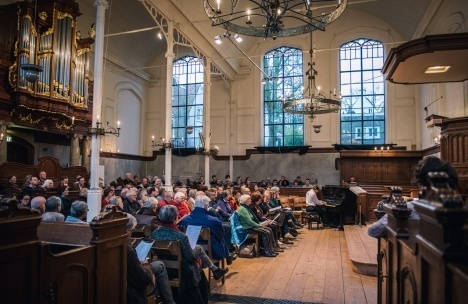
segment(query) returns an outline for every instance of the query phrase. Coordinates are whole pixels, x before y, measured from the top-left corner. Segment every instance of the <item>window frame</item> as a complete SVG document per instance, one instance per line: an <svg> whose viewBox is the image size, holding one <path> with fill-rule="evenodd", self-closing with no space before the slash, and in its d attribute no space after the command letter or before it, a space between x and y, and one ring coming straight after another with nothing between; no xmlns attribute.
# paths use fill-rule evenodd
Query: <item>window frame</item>
<svg viewBox="0 0 468 304"><path fill-rule="evenodd" d="M298 48L287 46L280 46L265 53L262 59L263 66L265 73L271 78L262 85L262 98L263 136L262 140L265 147L284 147L303 146L305 139L305 130L304 115L285 113L282 109L283 99L287 101L302 98L302 92L304 84L304 60L303 51ZM280 56L280 61L278 65L274 64L275 56ZM284 63L295 61L291 66ZM284 76L287 73L294 73L292 74ZM300 56L300 58L294 58Z"/></svg>
<svg viewBox="0 0 468 304"><path fill-rule="evenodd" d="M381 71L385 58L385 50L382 42L374 39L364 38L358 38L342 44L339 49L339 56L338 61L340 90L342 94L342 107L340 110L340 143L343 145L380 145L385 144L387 136L387 119L386 110L387 96L385 79ZM373 134L377 130L378 134ZM348 133L345 129L349 129Z"/></svg>
<svg viewBox="0 0 468 304"><path fill-rule="evenodd" d="M173 61L172 86L172 119L171 126L174 148L196 148L201 146L199 134L203 132L204 122L204 66L202 60L194 56L187 55ZM193 127L193 131L190 135L186 131L187 126ZM192 77L196 81L189 81ZM193 111L193 115L189 114Z"/></svg>

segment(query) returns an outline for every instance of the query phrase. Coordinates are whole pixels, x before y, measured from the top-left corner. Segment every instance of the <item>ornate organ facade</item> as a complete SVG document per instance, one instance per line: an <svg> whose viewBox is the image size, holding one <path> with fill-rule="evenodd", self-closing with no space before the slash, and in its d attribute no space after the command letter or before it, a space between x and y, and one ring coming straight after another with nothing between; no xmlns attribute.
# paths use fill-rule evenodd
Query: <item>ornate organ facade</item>
<svg viewBox="0 0 468 304"><path fill-rule="evenodd" d="M87 130L91 123L92 97L90 93L92 85L89 78L89 53L94 40L94 30L92 26L89 32L90 37L84 38L77 29L77 17L81 15L77 1L71 0L59 0L55 1L41 0L34 1L26 0L18 3L0 8L0 17L1 23L6 25L7 31L0 35L1 48L8 51L8 55L3 56L0 68L9 68L0 72L7 85L1 89L0 98L9 97L9 103L6 99L0 110L1 119L20 125L61 133L71 133L86 134ZM31 71L31 67L42 70L37 76L37 81L29 80L28 75Z"/></svg>

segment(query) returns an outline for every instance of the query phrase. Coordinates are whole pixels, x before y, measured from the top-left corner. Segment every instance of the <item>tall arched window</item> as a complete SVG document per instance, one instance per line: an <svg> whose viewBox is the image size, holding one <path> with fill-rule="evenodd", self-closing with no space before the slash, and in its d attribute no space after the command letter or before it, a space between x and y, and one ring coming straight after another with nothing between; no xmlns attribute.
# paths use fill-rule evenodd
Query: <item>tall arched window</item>
<svg viewBox="0 0 468 304"><path fill-rule="evenodd" d="M357 39L341 46L340 51L340 90L342 94L341 121L341 144L354 145L376 145L385 143L385 91L384 78L381 72L384 60L384 52L382 43L374 40L364 39Z"/></svg>
<svg viewBox="0 0 468 304"><path fill-rule="evenodd" d="M203 66L198 58L191 56L186 56L175 61L173 65L172 106L172 135L174 139L174 148L193 148L201 146L200 142L199 135L203 128L203 113L204 71ZM193 127L193 131L190 135L186 131L187 126Z"/></svg>
<svg viewBox="0 0 468 304"><path fill-rule="evenodd" d="M282 109L283 100L287 101L302 98L303 82L303 58L302 51L298 49L287 47L281 47L268 52L264 57L264 72L272 78L264 83L264 146L300 146L304 144L304 132L303 115L284 113Z"/></svg>

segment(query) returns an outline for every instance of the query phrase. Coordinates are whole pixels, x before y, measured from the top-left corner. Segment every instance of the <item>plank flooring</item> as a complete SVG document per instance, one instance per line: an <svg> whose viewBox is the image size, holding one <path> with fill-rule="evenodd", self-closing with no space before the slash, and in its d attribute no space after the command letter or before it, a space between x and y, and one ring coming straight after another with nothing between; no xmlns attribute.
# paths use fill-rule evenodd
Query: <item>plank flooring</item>
<svg viewBox="0 0 468 304"><path fill-rule="evenodd" d="M230 296L244 296L237 299L248 299L261 298L266 303L267 299L276 299L312 303L377 303L377 278L361 275L353 272L344 232L331 229L319 230L310 230L303 228L297 241L277 257L273 258L262 257L251 259L237 259L233 264L229 266L230 270L226 277L226 282L223 286L220 281L212 281L212 293ZM220 303L235 303L240 301L233 302L224 301L210 301L211 304ZM254 300L245 300L245 303L254 303Z"/></svg>

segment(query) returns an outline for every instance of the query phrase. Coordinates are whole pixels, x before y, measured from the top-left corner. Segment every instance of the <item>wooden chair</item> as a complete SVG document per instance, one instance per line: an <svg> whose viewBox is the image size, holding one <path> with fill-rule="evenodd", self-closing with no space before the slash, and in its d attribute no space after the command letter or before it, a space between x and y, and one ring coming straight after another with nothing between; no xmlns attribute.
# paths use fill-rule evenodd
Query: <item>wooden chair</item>
<svg viewBox="0 0 468 304"><path fill-rule="evenodd" d="M306 201L305 197L294 197L293 200L293 214L298 220L301 224L303 221L302 216L303 212L305 209L305 201Z"/></svg>
<svg viewBox="0 0 468 304"><path fill-rule="evenodd" d="M284 208L289 207L290 207L289 198L287 197L280 197L279 200L281 204Z"/></svg>
<svg viewBox="0 0 468 304"><path fill-rule="evenodd" d="M182 277L181 270L182 272L182 258L181 247L179 241L155 241L152 247L151 251L153 255L152 260L157 259L165 264L166 270L174 269L178 272L177 278L172 279L168 280L171 287L179 288L180 284L180 280Z"/></svg>
<svg viewBox="0 0 468 304"><path fill-rule="evenodd" d="M225 261L224 257L221 261L217 260L214 260L212 256L211 237L209 228L202 228L200 232L199 239L198 238L199 243L198 243L205 251L210 259L213 263L214 264L220 265L220 261L221 263L221 268L225 268ZM210 288L211 288L211 273L208 269L208 280ZM222 284L225 284L225 276L223 276L222 279Z"/></svg>

